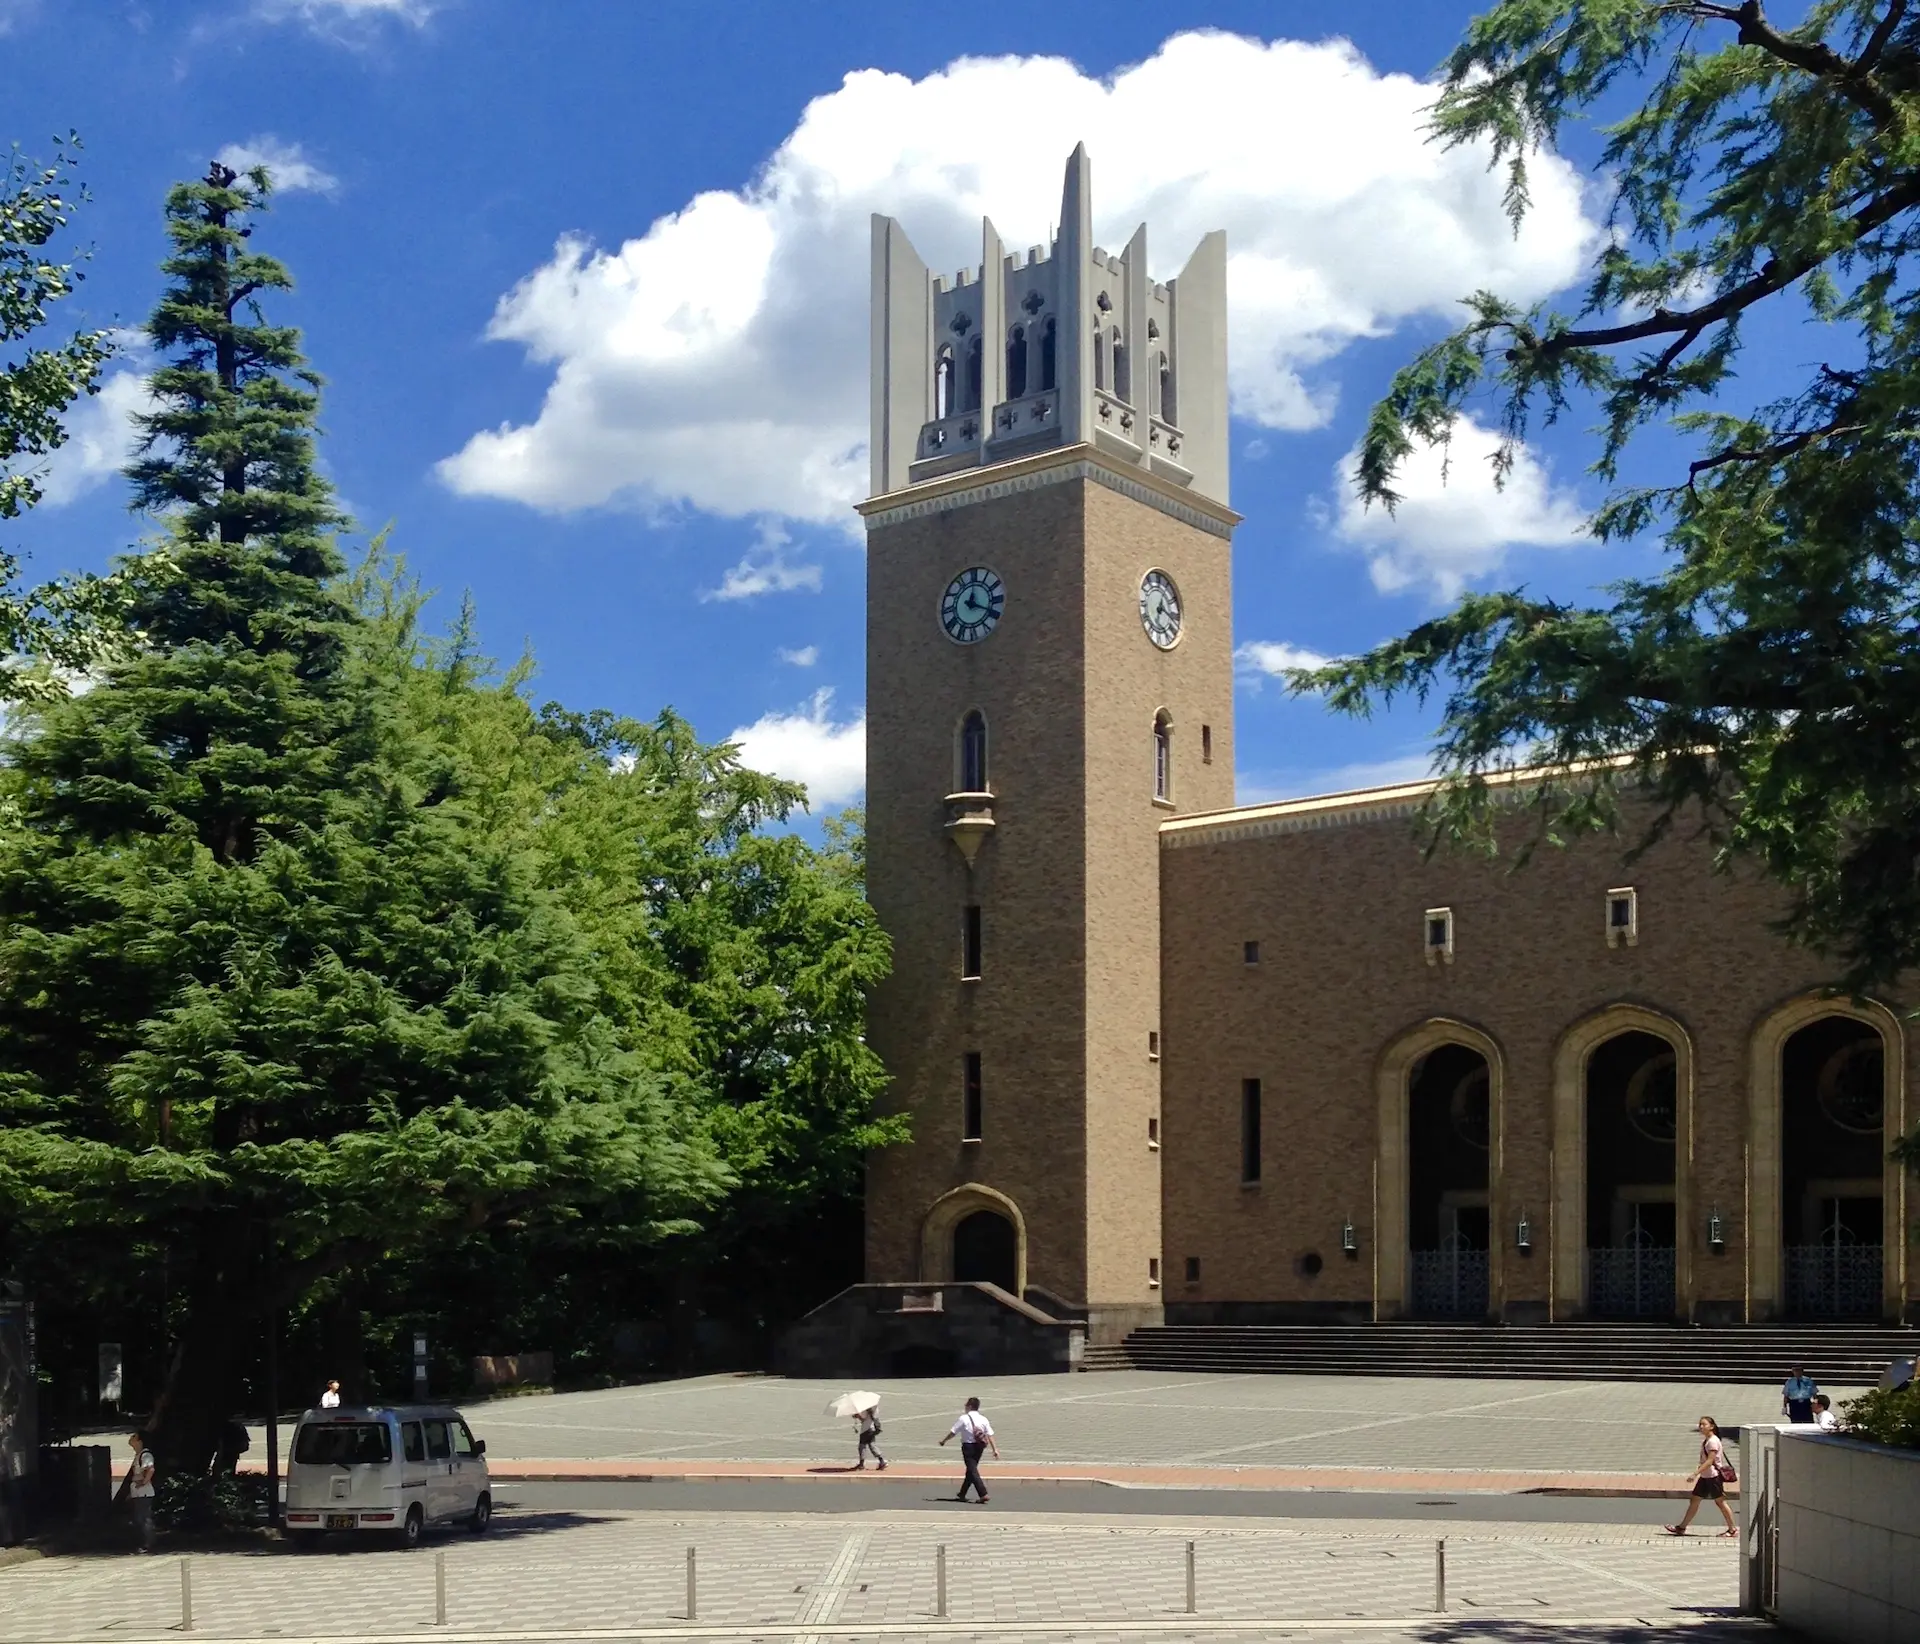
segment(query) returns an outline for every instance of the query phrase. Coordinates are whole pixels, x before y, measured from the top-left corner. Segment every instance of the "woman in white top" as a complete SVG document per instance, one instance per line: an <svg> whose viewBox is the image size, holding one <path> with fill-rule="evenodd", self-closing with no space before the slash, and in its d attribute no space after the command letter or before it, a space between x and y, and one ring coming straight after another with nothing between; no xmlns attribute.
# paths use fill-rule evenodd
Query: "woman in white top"
<svg viewBox="0 0 1920 1644"><path fill-rule="evenodd" d="M336 1380L330 1380L320 1398L320 1408L338 1408L341 1404L340 1383Z"/></svg>
<svg viewBox="0 0 1920 1644"><path fill-rule="evenodd" d="M1696 1425L1701 1436L1700 1460L1692 1476L1691 1496L1680 1524L1665 1526L1667 1533L1678 1536L1686 1534L1703 1500L1713 1500L1727 1526L1721 1534L1732 1539L1738 1536L1733 1517L1724 1496L1725 1484L1733 1481L1733 1468L1726 1462L1724 1445L1712 1416L1702 1416Z"/></svg>

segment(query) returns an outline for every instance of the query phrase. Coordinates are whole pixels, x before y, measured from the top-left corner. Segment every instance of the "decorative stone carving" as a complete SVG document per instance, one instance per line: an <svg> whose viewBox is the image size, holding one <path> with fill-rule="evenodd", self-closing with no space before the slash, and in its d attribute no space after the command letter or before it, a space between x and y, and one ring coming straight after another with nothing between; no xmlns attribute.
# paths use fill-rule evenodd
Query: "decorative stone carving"
<svg viewBox="0 0 1920 1644"><path fill-rule="evenodd" d="M959 792L945 796L944 804L947 814L945 829L956 845L970 869L982 843L995 827L993 812L993 795L985 792Z"/></svg>
<svg viewBox="0 0 1920 1644"><path fill-rule="evenodd" d="M963 441L970 442L976 439L979 432L978 424L970 418L960 428L960 436Z"/></svg>
<svg viewBox="0 0 1920 1644"><path fill-rule="evenodd" d="M1045 298L1038 291L1030 291L1022 301L1020 306L1030 315L1036 315L1045 305Z"/></svg>
<svg viewBox="0 0 1920 1644"><path fill-rule="evenodd" d="M957 335L963 337L971 327L972 323L970 316L962 312L955 315L950 324L950 329Z"/></svg>

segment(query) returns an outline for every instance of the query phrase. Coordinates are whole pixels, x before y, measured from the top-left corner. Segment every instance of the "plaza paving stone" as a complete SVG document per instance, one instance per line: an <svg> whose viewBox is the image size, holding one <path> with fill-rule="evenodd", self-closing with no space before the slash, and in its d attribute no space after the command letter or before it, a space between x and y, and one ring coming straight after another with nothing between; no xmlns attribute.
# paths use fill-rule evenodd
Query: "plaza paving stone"
<svg viewBox="0 0 1920 1644"><path fill-rule="evenodd" d="M1003 1516L988 1507L929 1522L925 1514L875 1513L824 1521L791 1515L503 1514L487 1537L438 1536L418 1553L330 1546L311 1553L276 1548L192 1557L195 1632L204 1639L685 1637L754 1634L783 1639L898 1638L935 1630L994 1638L1037 1637L1248 1637L1293 1623L1320 1637L1349 1625L1372 1637L1438 1638L1495 1624L1502 1641L1579 1636L1556 1630L1584 1622L1641 1639L1728 1617L1736 1598L1738 1546L1701 1537L1678 1541L1635 1527L1466 1524L1397 1528L1372 1521L1163 1520ZM29 1644L86 1639L157 1639L177 1633L180 1620L179 1558L56 1557L0 1571L0 1637ZM1434 1547L1447 1538L1448 1617L1434 1615ZM943 1627L935 1611L935 1548L947 1547L949 1615ZM446 1556L448 1625L434 1625L435 1552ZM685 1552L698 1548L698 1617L687 1623ZM1196 1613L1185 1612L1186 1543L1195 1545Z"/></svg>

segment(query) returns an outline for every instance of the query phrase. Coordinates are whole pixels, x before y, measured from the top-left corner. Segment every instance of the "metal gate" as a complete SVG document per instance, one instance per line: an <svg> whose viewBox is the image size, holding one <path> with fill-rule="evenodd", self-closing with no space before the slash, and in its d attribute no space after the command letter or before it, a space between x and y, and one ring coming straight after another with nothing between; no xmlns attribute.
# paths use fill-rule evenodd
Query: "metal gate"
<svg viewBox="0 0 1920 1644"><path fill-rule="evenodd" d="M1589 1310L1594 1316L1616 1318L1671 1317L1675 1304L1675 1251L1673 1246L1657 1244L1646 1228L1635 1226L1622 1246L1589 1250Z"/></svg>
<svg viewBox="0 0 1920 1644"><path fill-rule="evenodd" d="M1458 1230L1443 1237L1439 1250L1410 1250L1411 1308L1417 1316L1433 1318L1485 1318L1490 1308L1490 1259L1488 1251L1471 1248Z"/></svg>
<svg viewBox="0 0 1920 1644"><path fill-rule="evenodd" d="M1835 1219L1823 1230L1818 1244L1790 1246L1784 1248L1784 1272L1787 1309L1794 1315L1807 1318L1871 1318L1880 1314L1882 1293L1883 1249L1879 1244L1864 1244L1842 1224L1836 1207Z"/></svg>

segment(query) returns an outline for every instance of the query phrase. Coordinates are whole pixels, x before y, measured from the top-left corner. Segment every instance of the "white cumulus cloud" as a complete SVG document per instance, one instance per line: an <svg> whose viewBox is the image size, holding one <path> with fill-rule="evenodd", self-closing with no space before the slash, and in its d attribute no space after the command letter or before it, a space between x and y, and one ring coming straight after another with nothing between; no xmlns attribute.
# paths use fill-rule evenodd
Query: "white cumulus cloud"
<svg viewBox="0 0 1920 1644"><path fill-rule="evenodd" d="M287 143L270 134L260 134L240 143L228 144L218 152L215 159L236 171L245 172L257 166L266 166L276 191L282 193L306 191L331 194L338 189L338 179L309 158L299 143Z"/></svg>
<svg viewBox="0 0 1920 1644"><path fill-rule="evenodd" d="M701 599L727 601L751 598L767 593L801 591L820 592L822 585L822 566L797 561L788 553L793 544L790 534L773 519L760 520L754 543L740 561L725 572L719 587L702 592Z"/></svg>
<svg viewBox="0 0 1920 1644"><path fill-rule="evenodd" d="M1364 552L1374 586L1387 594L1423 585L1442 601L1455 599L1468 583L1497 572L1515 546L1564 547L1589 540L1585 513L1570 490L1554 486L1546 463L1522 445L1503 484L1497 486L1492 462L1500 435L1467 417L1456 419L1449 443L1418 449L1403 466L1394 484L1403 497L1392 514L1380 506L1364 507L1356 491L1357 447L1335 469L1339 502L1330 522L1335 535Z"/></svg>
<svg viewBox="0 0 1920 1644"><path fill-rule="evenodd" d="M727 739L740 747L742 760L748 767L804 783L813 806L847 803L864 789L866 717L863 711L851 720L837 721L832 716L833 689L823 687L794 712L766 714L752 724L736 728Z"/></svg>
<svg viewBox="0 0 1920 1644"><path fill-rule="evenodd" d="M780 648L777 652L778 659L786 664L805 669L813 667L818 662L819 652L818 647L813 644L798 648Z"/></svg>
<svg viewBox="0 0 1920 1644"><path fill-rule="evenodd" d="M1287 642L1273 641L1247 641L1237 647L1234 653L1235 671L1242 683L1257 692L1267 679L1281 679L1288 669L1316 669L1326 666L1332 659L1325 655Z"/></svg>
<svg viewBox="0 0 1920 1644"><path fill-rule="evenodd" d="M1114 247L1146 219L1156 278L1175 274L1206 231L1228 231L1233 406L1241 416L1280 430L1319 426L1332 412L1335 388L1323 367L1355 340L1385 334L1412 316L1450 314L1462 295L1483 286L1522 301L1573 280L1595 233L1573 168L1549 155L1534 164L1534 210L1514 236L1480 149L1442 150L1425 130L1433 86L1402 74L1378 74L1348 42L1262 41L1201 31L1172 36L1146 61L1099 79L1058 58L964 58L918 81L869 68L813 102L761 171L739 189L704 192L614 249L564 235L551 258L501 298L487 332L553 370L538 416L478 432L438 470L452 488L558 511L617 502L842 522L866 479L868 213L897 215L934 269L971 267L979 256L979 216L990 212L1010 248L1047 243L1057 216L1064 158L1084 138L1094 157L1095 236Z"/></svg>
<svg viewBox="0 0 1920 1644"><path fill-rule="evenodd" d="M128 463L137 434L133 418L155 408L145 374L133 369L114 369L105 374L98 393L77 402L64 417L67 441L40 464L43 504L56 507L73 502L117 474Z"/></svg>

